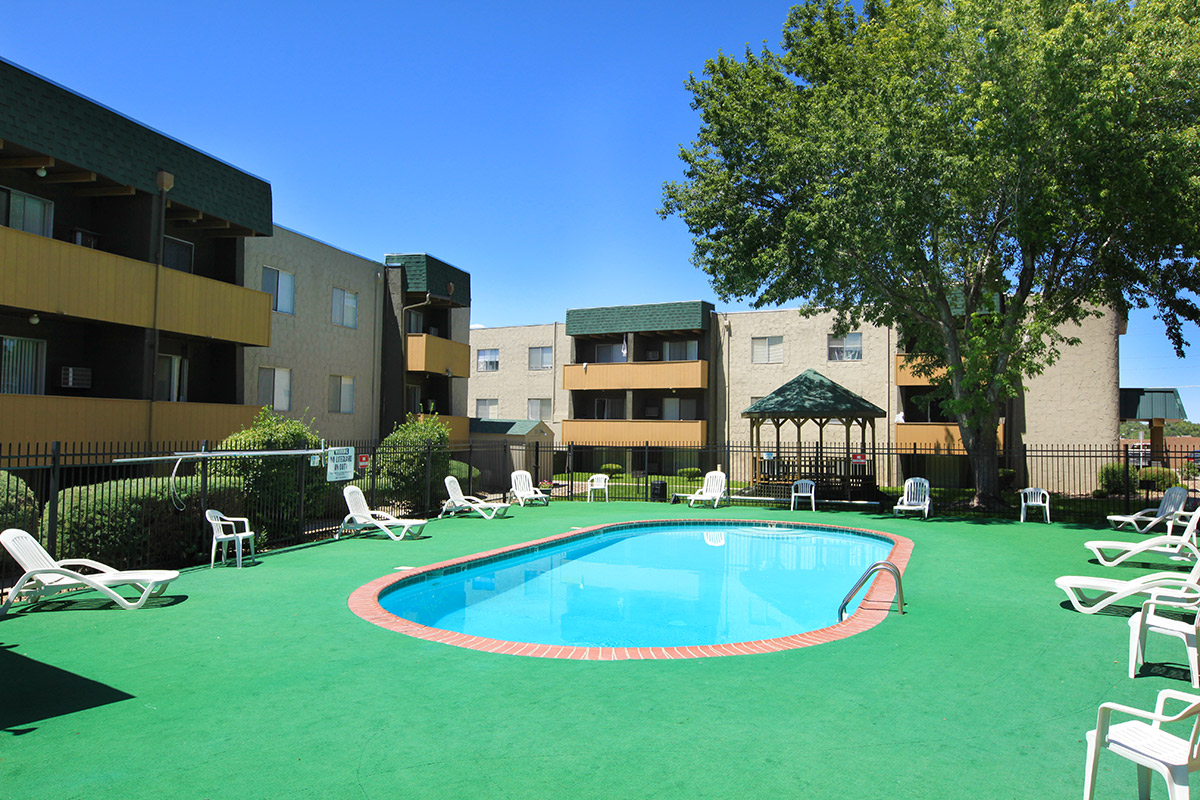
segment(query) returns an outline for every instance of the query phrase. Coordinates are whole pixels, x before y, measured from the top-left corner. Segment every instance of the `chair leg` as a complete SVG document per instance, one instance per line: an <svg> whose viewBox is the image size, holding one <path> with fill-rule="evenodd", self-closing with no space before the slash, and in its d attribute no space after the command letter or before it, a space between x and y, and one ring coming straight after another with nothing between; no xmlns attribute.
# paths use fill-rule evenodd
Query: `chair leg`
<svg viewBox="0 0 1200 800"><path fill-rule="evenodd" d="M1189 634L1184 641L1188 656L1191 681L1191 686L1195 689L1200 689L1200 652L1198 654L1196 638L1194 634Z"/></svg>
<svg viewBox="0 0 1200 800"><path fill-rule="evenodd" d="M250 550L251 562L257 564L256 560L254 546L254 537L248 537L248 541Z"/></svg>
<svg viewBox="0 0 1200 800"><path fill-rule="evenodd" d="M210 557L210 569L214 568L215 562L215 554L217 547L217 542L215 538L213 539Z"/></svg>
<svg viewBox="0 0 1200 800"><path fill-rule="evenodd" d="M1142 623L1143 613L1139 611L1129 619L1130 633L1129 658L1129 678L1135 678L1139 667L1144 660L1146 633L1145 627Z"/></svg>
<svg viewBox="0 0 1200 800"><path fill-rule="evenodd" d="M243 541L239 536L233 543L236 548L236 559L237 567L240 571L242 567L242 545Z"/></svg>
<svg viewBox="0 0 1200 800"><path fill-rule="evenodd" d="M1087 751L1085 767L1083 800L1092 800L1094 793L1094 787L1098 763L1098 749L1096 743L1096 733L1094 730L1086 733Z"/></svg>
<svg viewBox="0 0 1200 800"><path fill-rule="evenodd" d="M1188 800L1190 795L1188 777L1188 770L1186 765L1170 766L1164 776L1167 782L1169 800ZM1150 796L1147 789L1147 800Z"/></svg>
<svg viewBox="0 0 1200 800"><path fill-rule="evenodd" d="M1151 772L1150 768L1139 764L1137 767L1137 780L1139 800L1150 800L1150 794ZM1174 800L1175 794L1170 791L1171 787L1171 782L1168 776L1167 782L1168 784L1169 796Z"/></svg>
<svg viewBox="0 0 1200 800"><path fill-rule="evenodd" d="M1045 513L1045 520L1048 525L1051 521L1050 518L1050 512L1049 505L1044 507Z"/></svg>

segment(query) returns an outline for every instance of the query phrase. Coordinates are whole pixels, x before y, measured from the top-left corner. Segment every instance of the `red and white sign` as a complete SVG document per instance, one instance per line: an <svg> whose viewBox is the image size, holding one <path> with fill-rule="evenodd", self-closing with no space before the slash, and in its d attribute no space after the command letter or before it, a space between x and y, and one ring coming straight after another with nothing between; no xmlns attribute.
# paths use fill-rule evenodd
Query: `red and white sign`
<svg viewBox="0 0 1200 800"><path fill-rule="evenodd" d="M867 455L862 453L856 453L851 455L850 459L852 464L863 464L867 463Z"/></svg>
<svg viewBox="0 0 1200 800"><path fill-rule="evenodd" d="M360 469L366 469L369 464L369 454L364 453L360 453L357 457L357 467Z"/></svg>

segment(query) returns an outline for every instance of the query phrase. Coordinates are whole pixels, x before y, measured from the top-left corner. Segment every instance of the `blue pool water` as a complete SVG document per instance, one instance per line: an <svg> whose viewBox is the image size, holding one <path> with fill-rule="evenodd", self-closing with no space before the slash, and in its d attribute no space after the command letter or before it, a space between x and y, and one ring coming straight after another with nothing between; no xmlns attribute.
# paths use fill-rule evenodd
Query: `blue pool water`
<svg viewBox="0 0 1200 800"><path fill-rule="evenodd" d="M641 524L612 526L599 534L582 537L536 551L520 553L445 574L431 573L422 580L398 586L379 597L384 610L426 626L507 641L590 647L668 647L724 644L783 637L832 625L842 598L869 565L888 556L893 543L882 538L799 526L708 522L675 525Z"/></svg>

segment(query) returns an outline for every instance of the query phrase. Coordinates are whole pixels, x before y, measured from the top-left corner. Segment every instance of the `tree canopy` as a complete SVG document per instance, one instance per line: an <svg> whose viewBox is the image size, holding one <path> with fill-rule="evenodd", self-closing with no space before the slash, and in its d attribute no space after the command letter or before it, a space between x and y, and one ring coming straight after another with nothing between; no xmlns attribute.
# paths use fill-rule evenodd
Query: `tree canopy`
<svg viewBox="0 0 1200 800"><path fill-rule="evenodd" d="M750 298L757 307L801 299L808 313L831 308L843 329L863 322L898 327L918 373L933 376L943 408L957 420L976 475L977 499L996 494L994 433L1001 403L1020 391L1023 379L1042 372L1074 338L1072 325L1092 315L1152 306L1180 356L1185 349L1181 321L1200 321L1194 288L1200 285L1200 134L1195 76L1200 74L1200 7L1194 1L1030 0L864 0L861 14L849 2L811 0L790 10L779 50L748 51L739 59L720 54L687 83L702 124L696 141L681 149L686 179L665 184L661 215L680 215L693 235L695 260L723 300Z"/></svg>

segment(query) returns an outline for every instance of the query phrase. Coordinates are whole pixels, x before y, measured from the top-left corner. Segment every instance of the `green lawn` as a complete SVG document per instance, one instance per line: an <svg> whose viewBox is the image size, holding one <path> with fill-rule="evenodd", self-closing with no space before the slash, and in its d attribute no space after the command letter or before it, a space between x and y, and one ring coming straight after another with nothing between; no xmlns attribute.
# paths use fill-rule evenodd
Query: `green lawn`
<svg viewBox="0 0 1200 800"><path fill-rule="evenodd" d="M1062 574L1137 575L1143 570L1096 566L1082 545L1096 529L990 520L910 519L859 513L556 502L545 508L513 508L507 520L468 518L432 521L422 541L350 538L268 555L256 567L188 570L157 604L131 613L89 599L50 603L0 620L0 710L6 741L0 752L0 796L62 798L616 798L844 797L955 798L1076 797L1081 791L1085 731L1094 726L1096 706L1107 699L1147 707L1160 687L1187 689L1179 641L1151 640L1149 658L1174 662L1134 681L1126 677L1127 628L1123 614L1084 616L1064 608L1053 578ZM425 564L606 521L700 516L818 521L895 532L916 542L903 582L909 612L844 641L775 654L671 661L577 662L494 655L407 638L352 616L345 603L355 587L400 567ZM1102 762L1097 798L1131 797L1136 792L1132 766L1112 756Z"/></svg>

